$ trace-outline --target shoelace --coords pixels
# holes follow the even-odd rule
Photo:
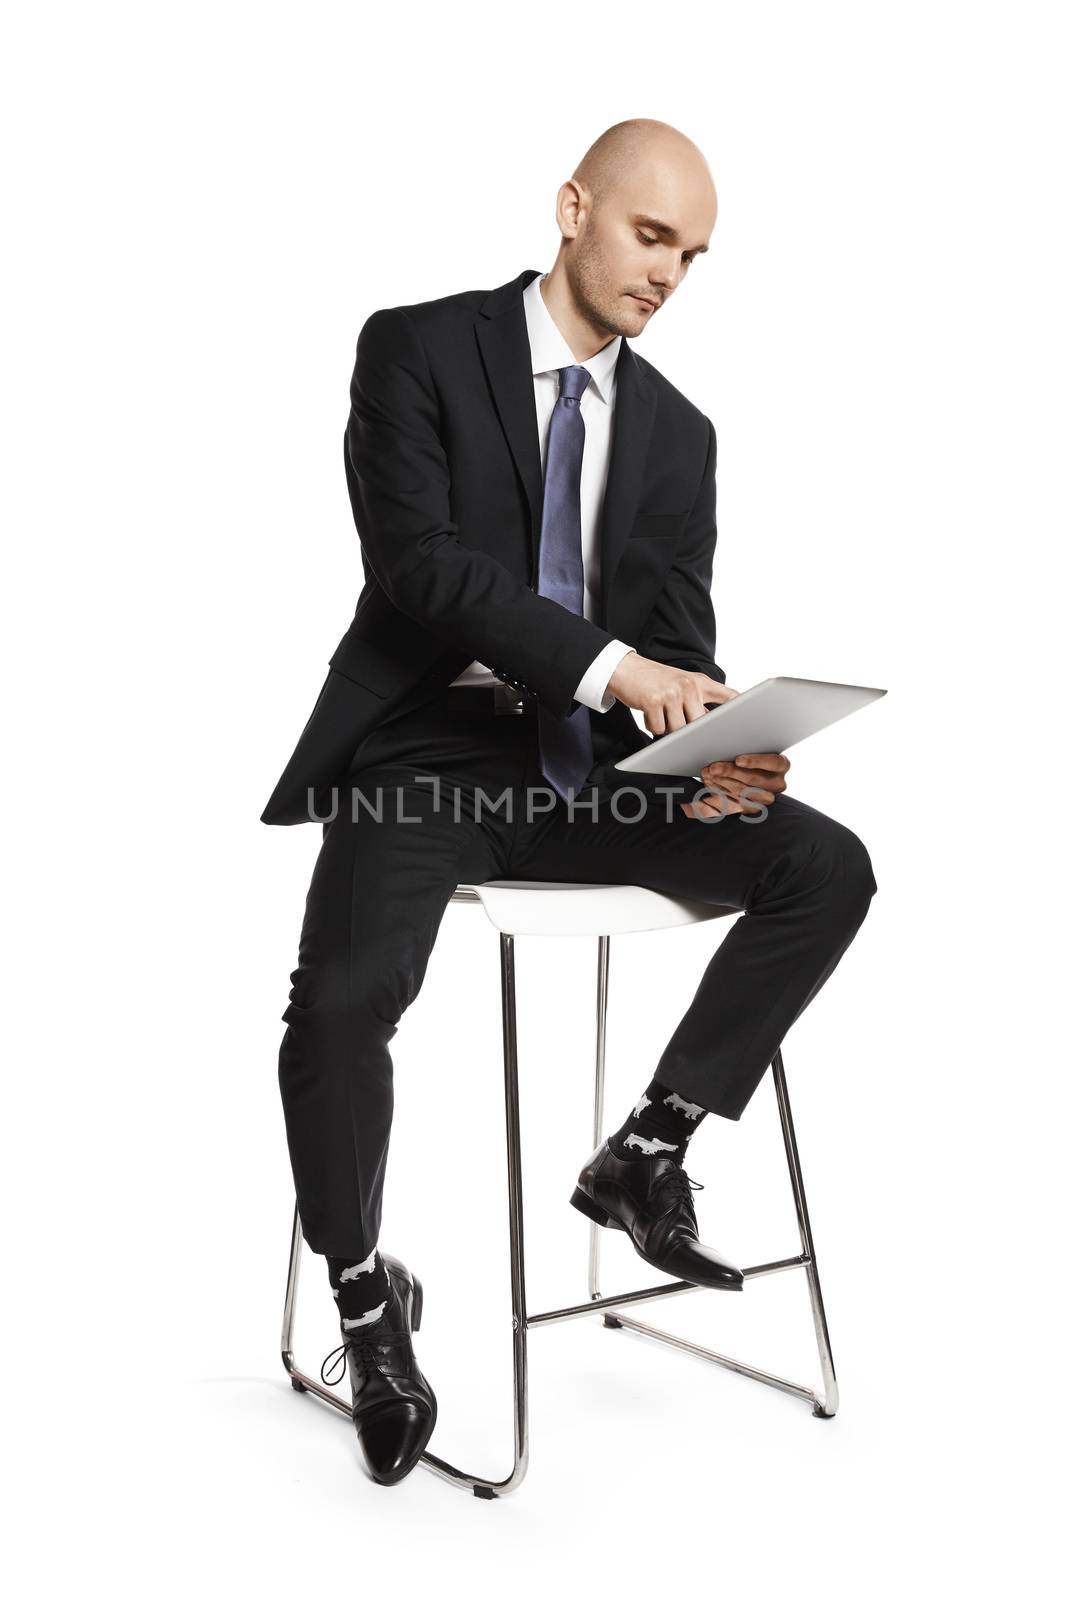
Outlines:
[[[404,1332],[383,1332],[371,1338],[348,1339],[325,1356],[320,1371],[320,1376],[326,1385],[335,1386],[342,1381],[347,1367],[346,1356],[350,1352],[357,1368],[365,1374],[378,1366],[374,1351],[382,1346],[391,1346],[407,1342],[409,1335]],[[336,1378],[330,1378],[327,1374],[327,1363],[330,1363],[330,1370],[339,1363],[341,1369]]]
[[[657,1195],[665,1191],[667,1199],[672,1199],[676,1202],[683,1202],[687,1208],[692,1208],[692,1191],[703,1190],[705,1185],[691,1178],[684,1168],[673,1162],[671,1166],[656,1184],[652,1192]]]

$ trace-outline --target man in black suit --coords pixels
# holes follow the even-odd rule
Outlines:
[[[684,1151],[706,1114],[738,1119],[788,1028],[829,976],[863,921],[876,886],[867,849],[851,830],[785,793],[786,756],[760,752],[703,769],[703,784],[618,773],[617,759],[734,695],[714,657],[715,431],[710,421],[630,346],[707,249],[717,210],[714,184],[700,150],[669,125],[641,119],[607,129],[557,194],[560,251],[547,275],[527,269],[505,285],[373,312],[359,334],[345,442],[346,474],[367,580],[306,727],[262,817],[269,824],[323,823],[280,1054],[279,1079],[303,1236],[325,1258],[341,1321],[359,1438],[375,1481],[395,1484],[413,1468],[435,1425],[436,1401],[411,1348],[423,1307],[420,1280],[377,1247],[393,1099],[389,1042],[418,989],[454,886],[498,877],[636,884],[741,910],[630,1115],[582,1168],[572,1202],[596,1222],[621,1224],[644,1259],[688,1281],[739,1290],[740,1270],[699,1238]]]

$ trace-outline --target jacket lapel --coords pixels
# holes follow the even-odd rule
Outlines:
[[[543,501],[543,480],[531,367],[531,355],[521,294],[532,279],[540,275],[538,269],[526,269],[513,280],[489,292],[479,308],[476,334],[492,396],[525,493],[531,531],[529,581],[536,584]],[[613,436],[601,523],[601,626],[608,627],[610,585],[632,525],[640,495],[656,406],[656,395],[624,337],[617,358]]]
[[[638,360],[623,337],[617,360],[615,403],[612,442],[601,522],[601,555],[600,568],[601,626],[611,632],[610,611],[612,581],[639,504],[656,407],[656,395],[651,383],[641,373]]]
[[[537,269],[526,269],[514,280],[490,292],[481,304],[475,329],[493,399],[524,489],[532,532],[528,581],[535,585],[543,498],[543,487],[536,411],[531,370],[531,354],[521,294],[529,282],[540,275]]]

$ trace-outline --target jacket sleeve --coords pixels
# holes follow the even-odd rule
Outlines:
[[[717,538],[715,480],[717,441],[713,424],[706,418],[709,430],[706,463],[697,496],[682,534],[674,560],[640,635],[636,648],[640,654],[674,667],[703,672],[720,683],[726,683],[725,671],[715,662],[716,626],[710,591],[713,561]]]
[[[410,318],[399,307],[374,311],[360,331],[350,389],[351,409],[345,437],[346,474],[354,517],[365,556],[388,598],[399,610],[441,638],[445,644],[530,687],[553,713],[563,718],[578,708],[573,693],[593,661],[614,636],[532,589],[489,554],[467,547],[450,515],[450,477],[435,386],[422,343]]]

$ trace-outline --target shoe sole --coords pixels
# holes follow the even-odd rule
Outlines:
[[[571,1196],[570,1203],[593,1222],[605,1228],[618,1230],[627,1234],[636,1253],[649,1265],[662,1272],[666,1269],[647,1255],[636,1242],[622,1223],[603,1208],[590,1199],[580,1188],[576,1188]],[[698,1286],[731,1291],[740,1291],[743,1287],[743,1277],[738,1281],[723,1279],[716,1279]],[[695,1281],[686,1277],[683,1281],[690,1282]]]

